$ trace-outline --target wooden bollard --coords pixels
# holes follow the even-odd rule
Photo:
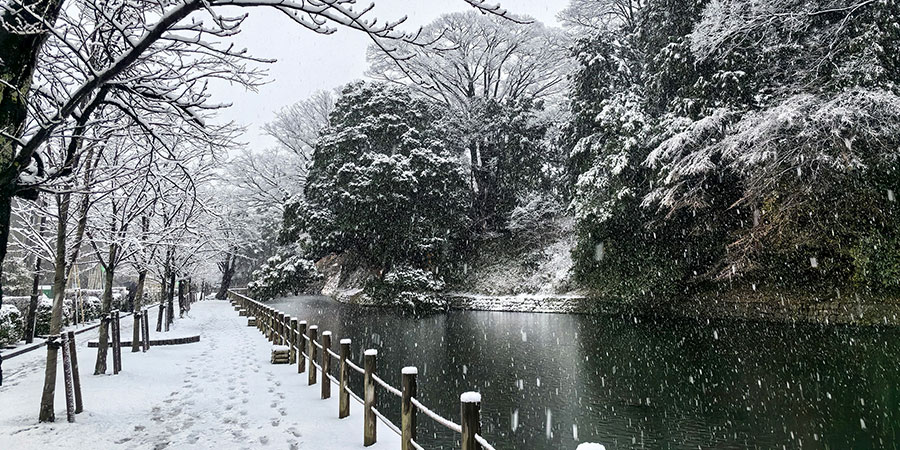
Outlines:
[[[370,446],[376,443],[377,428],[376,427],[376,417],[373,408],[376,402],[376,395],[375,382],[372,376],[375,374],[377,353],[377,349],[367,349],[364,353],[364,446]]]
[[[144,326],[143,327],[143,352],[148,351],[150,347],[149,328],[149,310],[144,310],[142,314]]]
[[[296,345],[297,341],[298,319],[293,317],[289,319],[290,321],[289,345],[291,349],[290,352],[290,364],[295,364],[297,359],[297,352],[298,350]]]
[[[331,392],[331,383],[328,377],[330,370],[331,363],[330,365],[331,358],[328,352],[330,350],[332,341],[332,335],[331,331],[324,331],[322,334],[322,347],[323,345],[321,363],[322,372],[321,395],[322,400],[330,398]]]
[[[276,317],[277,321],[276,325],[277,337],[277,341],[279,345],[286,345],[287,343],[285,337],[284,326],[285,320],[285,316],[282,312],[278,312]]]
[[[303,373],[306,368],[306,358],[304,354],[304,350],[306,347],[306,345],[304,337],[307,333],[307,323],[304,319],[298,322],[298,330],[296,342],[297,347],[298,373]]]
[[[164,315],[165,307],[164,303],[161,302],[159,306],[158,316],[157,321],[156,332],[161,332],[162,330],[163,319]]]
[[[404,367],[401,372],[401,390],[402,394],[401,401],[401,450],[414,450],[411,442],[416,439],[416,407],[411,403],[411,399],[416,397],[417,393],[417,367]]]
[[[350,415],[350,403],[349,394],[347,390],[347,386],[349,381],[349,368],[347,361],[350,357],[350,353],[351,339],[340,339],[340,360],[339,413],[339,418],[344,418]]]
[[[73,390],[72,373],[70,357],[70,350],[68,342],[68,337],[66,333],[61,333],[59,336],[63,362],[64,381],[67,421],[71,423],[75,422],[75,411]]]
[[[317,371],[315,367],[315,362],[317,358],[318,350],[315,344],[318,334],[318,326],[312,324],[308,329],[308,335],[309,339],[308,346],[309,366],[308,369],[308,385],[314,385],[317,381]]]
[[[480,393],[474,392],[466,392],[460,395],[461,413],[461,429],[462,427],[461,446],[462,450],[481,450],[482,448],[475,438],[475,435],[481,433],[481,426],[480,409],[481,397]]]
[[[72,379],[75,407],[74,412],[77,414],[83,412],[83,401],[81,389],[75,338],[74,331],[68,331],[67,336],[69,351],[70,365],[72,373]]]
[[[142,313],[139,311],[135,311],[133,314],[133,322],[132,345],[132,352],[139,352],[142,346],[143,335],[142,328],[143,322],[142,317]]]

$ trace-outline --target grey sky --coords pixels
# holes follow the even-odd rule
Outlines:
[[[254,56],[277,59],[276,63],[266,65],[269,74],[268,83],[254,93],[224,83],[210,87],[216,102],[233,103],[229,109],[220,112],[220,122],[233,121],[247,127],[247,132],[241,140],[248,143],[255,152],[275,145],[274,140],[262,133],[261,126],[272,119],[275,112],[308,96],[318,89],[329,89],[363,77],[367,66],[365,56],[370,40],[361,33],[343,29],[330,36],[318,35],[295,24],[282,15],[268,8],[260,8],[251,12],[240,34],[234,40],[238,47],[246,47]],[[462,0],[374,0],[376,5],[371,17],[394,20],[405,15],[409,17],[404,27],[411,31],[432,21],[443,13],[470,10],[471,6]],[[531,16],[548,25],[559,26],[555,15],[567,5],[568,0],[502,0],[501,4],[507,9],[517,14]],[[362,1],[359,6],[366,6],[366,2]]]

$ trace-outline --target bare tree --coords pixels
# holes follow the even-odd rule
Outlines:
[[[329,115],[334,108],[335,97],[332,92],[319,90],[309,97],[298,102],[276,113],[275,119],[263,127],[266,133],[278,140],[281,145],[301,158],[302,163],[306,164],[310,162],[313,149],[323,128],[328,125]]]

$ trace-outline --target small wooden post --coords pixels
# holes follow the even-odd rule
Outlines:
[[[111,329],[112,335],[111,343],[112,345],[112,356],[113,374],[118,374],[120,370],[119,360],[120,350],[119,315],[117,309],[110,312]]]
[[[304,319],[298,322],[298,329],[296,346],[297,346],[298,373],[303,373],[306,368],[306,358],[304,352],[304,348],[306,348],[306,345],[304,337],[307,332],[307,323]]]
[[[278,312],[276,317],[277,319],[276,328],[278,345],[284,345],[287,343],[285,337],[284,329],[285,317],[284,313]]]
[[[476,441],[475,435],[481,433],[481,426],[480,409],[481,397],[480,393],[474,392],[467,392],[460,395],[461,413],[461,426],[462,430],[461,445],[462,450],[482,450],[481,445]]]
[[[163,319],[165,310],[165,306],[164,303],[160,303],[159,308],[157,321],[156,332],[161,332],[162,330]]]
[[[68,341],[68,337],[66,333],[61,333],[59,336],[62,353],[64,378],[64,382],[66,402],[66,407],[67,421],[71,423],[75,422],[75,411],[73,391],[72,373],[70,357],[70,350]]]
[[[122,371],[122,354],[121,349],[122,345],[121,336],[121,319],[120,310],[116,309],[115,312],[116,334],[116,357],[117,355],[116,362],[118,365],[118,371]]]
[[[308,348],[309,363],[308,372],[308,385],[314,385],[317,381],[317,371],[315,367],[315,362],[317,358],[317,347],[314,345],[318,335],[318,326],[312,324],[308,329],[308,335],[309,339]]]
[[[323,345],[321,363],[322,372],[321,395],[322,400],[330,398],[331,392],[331,383],[328,377],[329,376],[331,364],[330,365],[331,357],[327,351],[330,350],[332,341],[332,335],[331,331],[324,331],[322,334],[322,347]]]
[[[376,395],[375,382],[372,376],[376,370],[377,349],[367,349],[364,353],[364,446],[370,446],[376,443],[376,416],[372,409],[376,402]]]
[[[344,418],[350,415],[350,403],[349,394],[347,391],[347,387],[349,380],[349,368],[347,361],[350,357],[350,353],[351,339],[340,339],[340,370],[339,405],[339,418]]]
[[[417,394],[417,367],[404,367],[401,372],[402,376],[401,381],[401,388],[402,392],[401,403],[401,450],[413,450],[411,442],[416,439],[416,408],[412,405],[411,401]]]
[[[289,343],[290,349],[290,364],[296,364],[298,350],[297,345],[297,341],[298,319],[291,316],[290,321],[290,331],[289,335],[290,339]]]
[[[149,328],[149,310],[144,310],[142,314],[144,326],[143,329],[144,338],[143,339],[143,352],[148,351],[150,347]]]
[[[67,331],[67,337],[68,339],[70,364],[72,372],[72,379],[74,395],[75,407],[74,412],[77,414],[83,412],[83,403],[78,365],[75,336],[74,331]]]

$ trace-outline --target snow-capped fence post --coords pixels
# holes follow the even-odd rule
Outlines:
[[[298,319],[293,316],[290,320],[289,346],[290,348],[290,364],[295,364],[297,360],[297,341]]]
[[[466,392],[460,395],[461,413],[461,446],[462,450],[481,450],[482,447],[475,438],[476,434],[480,434],[481,430],[480,405],[481,401],[481,395],[476,392]]]
[[[156,332],[161,332],[162,330],[163,319],[165,308],[165,306],[163,302],[161,302],[158,309],[158,315],[157,319]]]
[[[59,336],[63,362],[64,384],[65,389],[67,421],[72,424],[75,420],[75,412],[72,377],[72,371],[70,357],[70,351],[68,337],[67,333],[61,333]]]
[[[377,349],[367,349],[364,353],[364,446],[370,446],[376,443],[376,417],[373,408],[376,402],[376,395],[375,382],[373,376],[376,370]]]
[[[350,351],[351,339],[340,339],[340,369],[339,404],[339,418],[344,418],[350,415],[350,409],[349,394],[347,391],[347,385],[349,380],[349,376],[347,360],[350,356]]]
[[[401,381],[401,388],[402,392],[401,403],[401,450],[413,450],[412,443],[416,438],[416,408],[412,405],[411,401],[417,394],[417,367],[404,367],[401,372],[402,376]]]
[[[309,359],[308,376],[308,385],[314,385],[317,381],[317,371],[315,367],[315,362],[317,358],[317,351],[316,342],[318,335],[318,326],[312,324],[308,329],[308,355]]]
[[[331,331],[324,331],[322,334],[322,360],[321,365],[322,371],[321,398],[326,399],[330,398],[331,392],[331,384],[328,376],[330,372],[330,365],[331,357],[328,352],[331,348],[332,340],[332,335]]]
[[[307,331],[307,323],[304,319],[298,323],[298,328],[296,344],[297,350],[298,369],[298,373],[302,373],[305,371],[306,363],[306,359],[304,354],[305,342],[304,336],[306,335]]]
[[[77,357],[75,336],[74,331],[68,331],[67,334],[69,350],[70,365],[72,372],[72,382],[74,395],[75,407],[74,412],[77,414],[83,412],[83,401],[80,382],[80,377],[78,367],[78,361]]]

